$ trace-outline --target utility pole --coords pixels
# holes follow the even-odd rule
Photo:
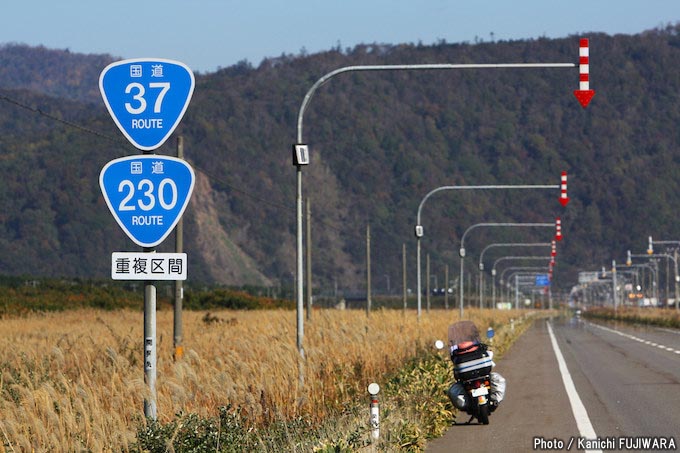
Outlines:
[[[370,243],[370,224],[367,224],[366,235],[366,249],[367,271],[367,293],[366,312],[367,316],[370,316],[371,306],[371,266]]]
[[[407,278],[406,255],[406,245],[404,242],[402,245],[402,273],[403,303],[404,313],[407,308]]]
[[[175,280],[174,305],[173,335],[174,345],[174,358],[176,362],[183,357],[183,325],[182,316],[183,294],[183,280]],[[175,227],[175,253],[183,253],[183,220],[181,217]],[[183,136],[178,136],[177,141],[177,157],[184,160],[184,141]]]
[[[614,259],[612,262],[612,281],[613,297],[614,311],[616,312],[618,308],[618,298],[617,283],[616,266],[616,262]]]
[[[678,288],[680,281],[679,282],[678,267],[678,259],[677,248],[675,248],[674,251],[674,258],[675,276],[674,280],[675,282],[674,301],[676,312],[680,309],[680,304],[679,297]]]
[[[428,314],[430,310],[430,257],[429,252],[426,256],[426,307]]]
[[[311,226],[311,201],[308,196],[306,207],[306,241],[307,245],[306,256],[307,298],[307,320],[311,322],[312,303],[313,299],[312,278],[312,270],[311,257],[312,253]]]
[[[449,267],[447,263],[445,266],[445,292],[444,301],[445,309],[448,310],[449,308],[449,278]]]

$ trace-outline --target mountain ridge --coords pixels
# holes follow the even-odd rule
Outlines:
[[[591,86],[598,94],[584,111],[571,93],[578,88],[578,70],[512,70],[345,74],[324,85],[315,95],[304,117],[304,138],[310,147],[312,164],[303,170],[303,190],[311,205],[314,282],[318,292],[362,290],[365,277],[365,229],[371,224],[374,291],[395,291],[401,281],[401,248],[406,243],[409,287],[414,288],[414,229],[417,205],[426,193],[440,185],[511,184],[558,184],[561,171],[569,171],[570,205],[562,210],[554,193],[471,193],[433,197],[424,208],[424,254],[429,254],[441,279],[443,265],[458,266],[457,249],[462,232],[473,223],[492,221],[549,221],[561,215],[565,240],[558,244],[557,285],[574,283],[578,269],[599,268],[612,260],[611,250],[641,249],[648,235],[674,239],[680,232],[673,221],[673,207],[679,202],[676,178],[680,139],[674,125],[680,120],[680,39],[678,25],[634,35],[591,34]],[[533,62],[541,61],[578,62],[578,37],[470,44],[406,45],[361,45],[345,52],[334,49],[316,54],[265,60],[255,69],[246,62],[198,77],[194,97],[176,134],[185,137],[187,160],[208,178],[186,211],[185,248],[190,257],[189,279],[227,284],[290,285],[295,263],[295,172],[290,155],[299,107],[308,88],[324,74],[339,67],[362,64]],[[95,182],[97,173],[108,160],[138,151],[123,141],[98,97],[97,77],[111,56],[56,55],[43,61],[67,60],[72,71],[43,71],[31,48],[13,49],[13,60],[6,57],[7,45],[0,47],[0,131],[0,174],[6,182],[0,189],[4,228],[0,237],[0,273],[56,275],[61,264],[85,268],[76,275],[106,276],[109,252],[132,247],[109,216]],[[551,238],[549,232],[493,230],[477,232],[465,242],[472,258],[491,242],[538,242]],[[39,76],[29,81],[7,62],[20,61],[22,50]],[[63,88],[63,79],[80,73],[81,80]],[[174,154],[172,138],[158,153]],[[210,240],[225,247],[223,256],[210,248]],[[28,109],[7,101],[24,102]],[[466,260],[474,272],[474,258]]]

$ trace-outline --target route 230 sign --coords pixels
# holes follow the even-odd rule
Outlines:
[[[153,247],[161,243],[170,233],[181,217],[189,201],[194,186],[195,176],[193,169],[183,160],[167,156],[148,154],[125,157],[113,160],[106,164],[100,174],[100,186],[106,202],[116,221],[126,234],[138,245],[144,247]]]

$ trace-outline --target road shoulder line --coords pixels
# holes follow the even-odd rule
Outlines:
[[[552,329],[550,321],[546,321],[550,338],[557,361],[564,385],[580,435],[584,438],[589,439],[596,439],[597,436],[582,401],[579,396],[568,369]],[[602,453],[602,450],[587,450],[594,453]]]

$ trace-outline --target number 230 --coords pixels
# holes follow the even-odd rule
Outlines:
[[[142,196],[137,201],[137,206],[144,211],[149,211],[155,207],[157,197],[162,208],[166,210],[170,210],[174,208],[178,200],[178,193],[176,184],[172,179],[166,178],[159,183],[157,195],[154,195],[154,183],[148,179],[143,179],[138,182],[137,189],[142,192]],[[132,181],[128,180],[124,180],[119,183],[118,193],[128,192],[119,204],[119,211],[136,211],[135,205],[130,203],[135,194],[135,187]],[[166,200],[165,187],[169,187],[171,194],[170,201]]]

